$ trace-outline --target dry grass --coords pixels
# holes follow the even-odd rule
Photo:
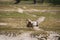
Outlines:
[[[59,20],[60,16],[60,12],[29,12],[31,13],[27,12],[23,13],[22,14],[17,12],[8,12],[0,11],[0,22],[4,22],[5,24],[5,22],[9,24],[5,26],[1,25],[3,26],[0,25],[1,29],[0,27],[0,30],[7,30],[5,31],[10,30],[16,30],[14,31],[19,30],[17,31],[21,30],[26,31],[25,30],[27,31],[32,30],[34,29],[27,29],[26,27],[26,23],[27,23],[26,19],[36,20],[41,16],[42,16],[46,17],[45,21],[40,24],[39,27],[45,30],[52,31],[56,31],[60,33],[60,18]],[[55,7],[47,6],[43,6],[31,4],[31,5],[28,4],[24,5],[26,4],[20,5],[22,4],[14,5],[13,4],[11,5],[12,4],[6,5],[8,3],[4,4],[3,3],[2,7],[0,3],[0,9],[16,9],[16,7],[19,8],[21,8],[25,10],[26,9],[33,9],[46,10],[60,10],[60,7]],[[31,16],[33,15],[36,15],[36,17]],[[29,13],[29,15],[25,14],[28,13]],[[39,32],[36,33],[39,34],[41,32],[37,33]],[[21,29],[21,28],[22,28],[23,29]],[[34,30],[34,32],[35,32],[35,31]],[[43,33],[43,32],[42,31],[42,33]],[[44,33],[45,33],[45,32],[44,31]]]

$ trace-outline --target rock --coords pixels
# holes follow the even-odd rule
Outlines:
[[[8,23],[0,23],[0,25],[8,25]]]
[[[9,33],[9,35],[6,36],[6,35],[0,35],[0,40],[39,40],[37,38],[31,37],[30,33],[31,34],[31,32],[25,32],[17,36],[15,36],[14,38],[13,33]],[[10,35],[10,36],[9,36]]]
[[[23,33],[23,35],[22,33],[20,37],[21,39],[22,40],[39,40],[37,38],[31,37],[30,33]]]
[[[60,36],[60,35],[55,32],[51,31],[50,33],[49,31],[49,37],[48,35],[47,40],[58,40],[58,39]]]
[[[24,10],[20,8],[18,8],[17,12],[22,13],[24,12]]]

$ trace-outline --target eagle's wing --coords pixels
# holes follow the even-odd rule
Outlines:
[[[45,17],[41,16],[43,17],[39,17],[36,21],[38,22],[38,24],[44,21],[45,19]]]
[[[33,21],[29,19],[27,21],[31,22]]]

